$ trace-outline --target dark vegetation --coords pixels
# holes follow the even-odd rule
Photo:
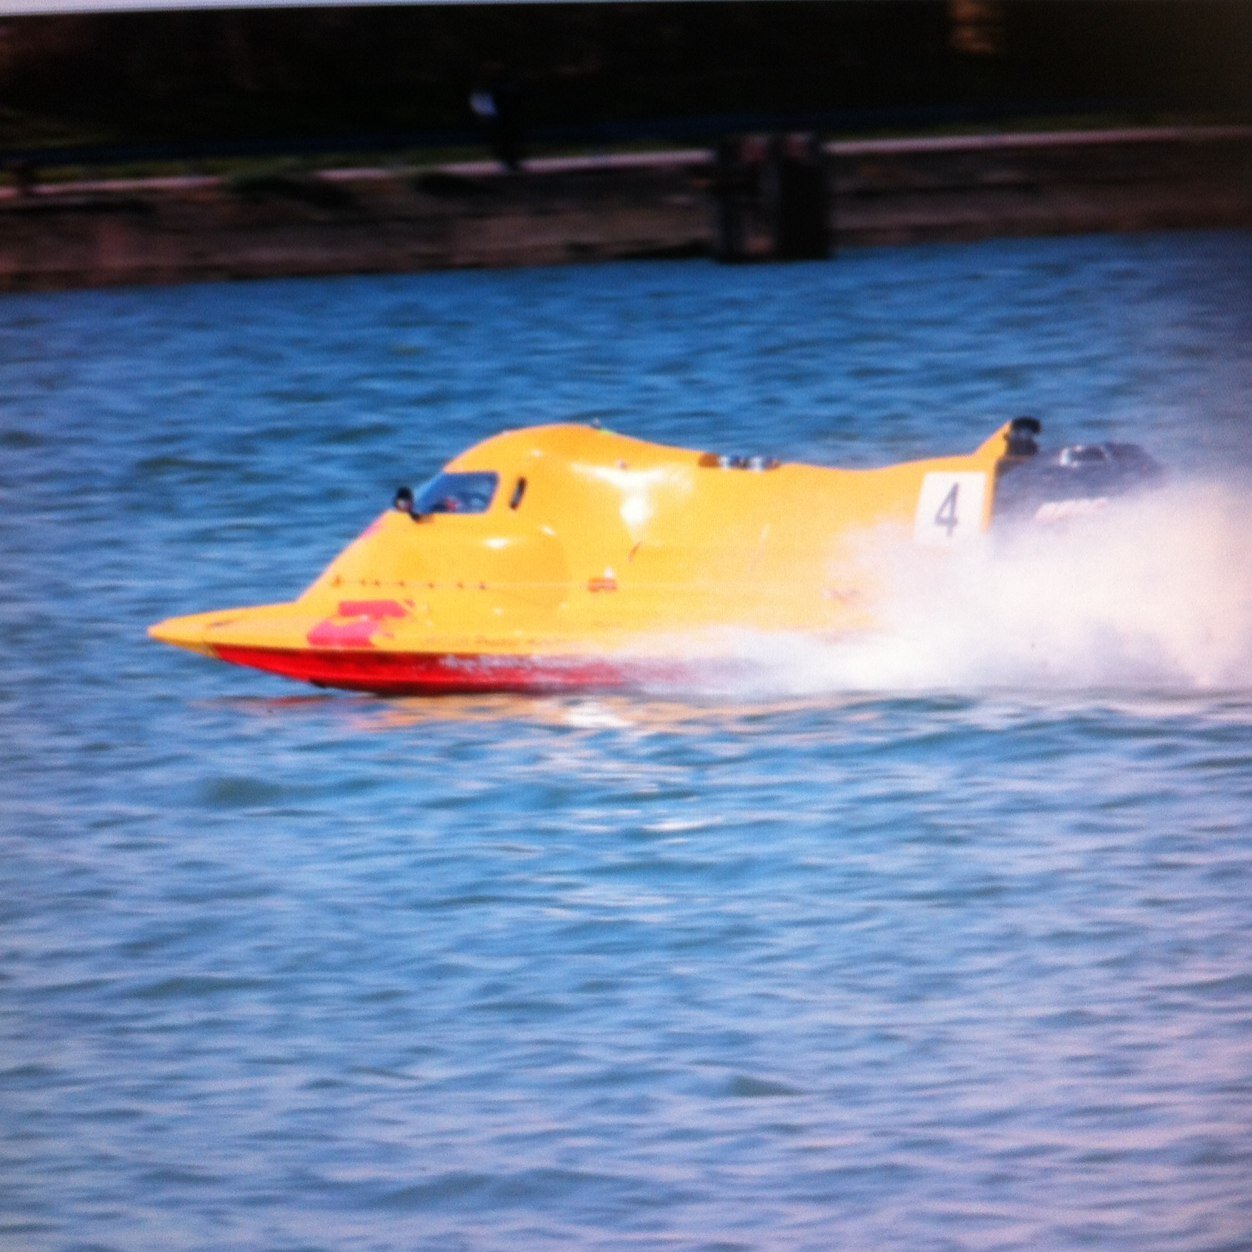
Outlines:
[[[1252,5],[1240,0],[739,0],[733,3],[536,5],[221,10],[0,19],[0,153],[12,163],[22,151],[64,158],[194,158],[217,154],[338,152],[436,148],[479,143],[468,95],[489,83],[514,94],[528,141],[570,145],[708,141],[735,130],[801,128],[837,133],[1011,125],[1068,115],[1116,122],[1252,118]]]

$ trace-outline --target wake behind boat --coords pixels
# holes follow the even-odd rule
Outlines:
[[[393,505],[292,602],[173,617],[150,628],[152,638],[220,660],[323,686],[389,695],[619,687],[676,678],[723,658],[725,628],[835,638],[873,626],[876,577],[865,539],[888,529],[918,545],[945,549],[1013,522],[1054,523],[1087,512],[1160,476],[1158,465],[1134,444],[1078,445],[1047,456],[1037,450],[1038,420],[1017,417],[968,455],[913,461],[877,469],[839,469],[674,448],[583,425],[551,425],[500,433],[463,453],[416,493],[401,487]]]

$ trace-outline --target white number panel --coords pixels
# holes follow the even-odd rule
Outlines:
[[[919,495],[915,523],[915,538],[920,543],[934,546],[945,545],[972,538],[981,533],[986,489],[986,474],[979,472],[932,472],[925,475]]]

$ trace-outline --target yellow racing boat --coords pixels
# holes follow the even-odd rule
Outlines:
[[[837,637],[872,625],[875,577],[865,540],[886,530],[919,545],[949,548],[1010,520],[1058,521],[1159,476],[1155,462],[1133,444],[1105,444],[1068,447],[1049,457],[1037,452],[1038,421],[1020,417],[1007,423],[970,454],[914,461],[877,469],[839,469],[667,447],[584,425],[550,425],[501,433],[459,455],[417,493],[401,487],[392,506],[343,552],[305,592],[292,602],[173,617],[150,628],[152,638],[220,660],[323,686],[384,694],[572,689],[663,682],[724,659],[727,629]]]

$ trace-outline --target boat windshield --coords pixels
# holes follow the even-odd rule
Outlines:
[[[498,486],[498,475],[493,472],[470,472],[466,473],[442,473],[433,478],[420,489],[414,502],[414,512],[419,515],[438,513],[484,513],[490,506]]]

